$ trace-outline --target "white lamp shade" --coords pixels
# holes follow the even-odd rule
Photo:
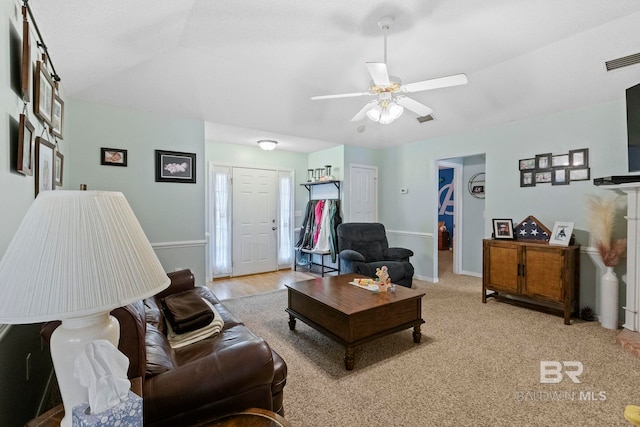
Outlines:
[[[64,319],[104,312],[153,295],[168,287],[170,282],[153,249],[123,194],[116,192],[55,190],[40,193],[26,214],[0,263],[0,323],[22,324]]]

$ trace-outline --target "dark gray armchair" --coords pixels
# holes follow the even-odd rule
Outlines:
[[[384,225],[379,223],[342,223],[337,228],[338,246],[340,261],[340,274],[354,273],[361,274],[372,278],[376,278],[376,269],[386,265],[392,283],[411,288],[414,269],[408,259],[415,254],[411,250],[403,248],[389,248]]]

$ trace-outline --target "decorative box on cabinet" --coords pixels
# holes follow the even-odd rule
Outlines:
[[[484,239],[483,244],[483,285],[482,302],[486,303],[488,297],[502,298],[504,296],[511,296],[510,302],[533,306],[543,310],[560,311],[564,317],[564,323],[569,325],[571,314],[579,312],[579,245],[564,247],[540,243]]]

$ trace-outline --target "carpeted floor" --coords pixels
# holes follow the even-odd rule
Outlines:
[[[420,344],[413,343],[410,329],[378,340],[358,348],[354,371],[345,371],[343,361],[344,349],[298,320],[295,332],[288,329],[287,292],[283,291],[225,301],[227,307],[282,355],[289,369],[285,395],[285,417],[296,427],[331,426],[579,426],[625,426],[623,411],[627,404],[640,404],[640,361],[624,351],[614,342],[617,332],[604,329],[596,322],[574,321],[567,327],[559,317],[494,301],[481,304],[481,279],[449,274],[442,275],[438,285],[415,280],[413,286],[426,292],[423,304],[423,338]],[[566,375],[560,384],[540,384],[540,361],[577,361],[583,364],[584,370],[575,384]]]

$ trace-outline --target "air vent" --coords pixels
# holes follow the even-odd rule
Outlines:
[[[418,122],[422,123],[435,120],[433,119],[435,118],[431,115],[425,115],[427,116],[422,116],[417,118]]]
[[[640,53],[634,54],[612,60],[605,62],[606,71],[610,71],[628,66],[634,65],[640,63]]]

